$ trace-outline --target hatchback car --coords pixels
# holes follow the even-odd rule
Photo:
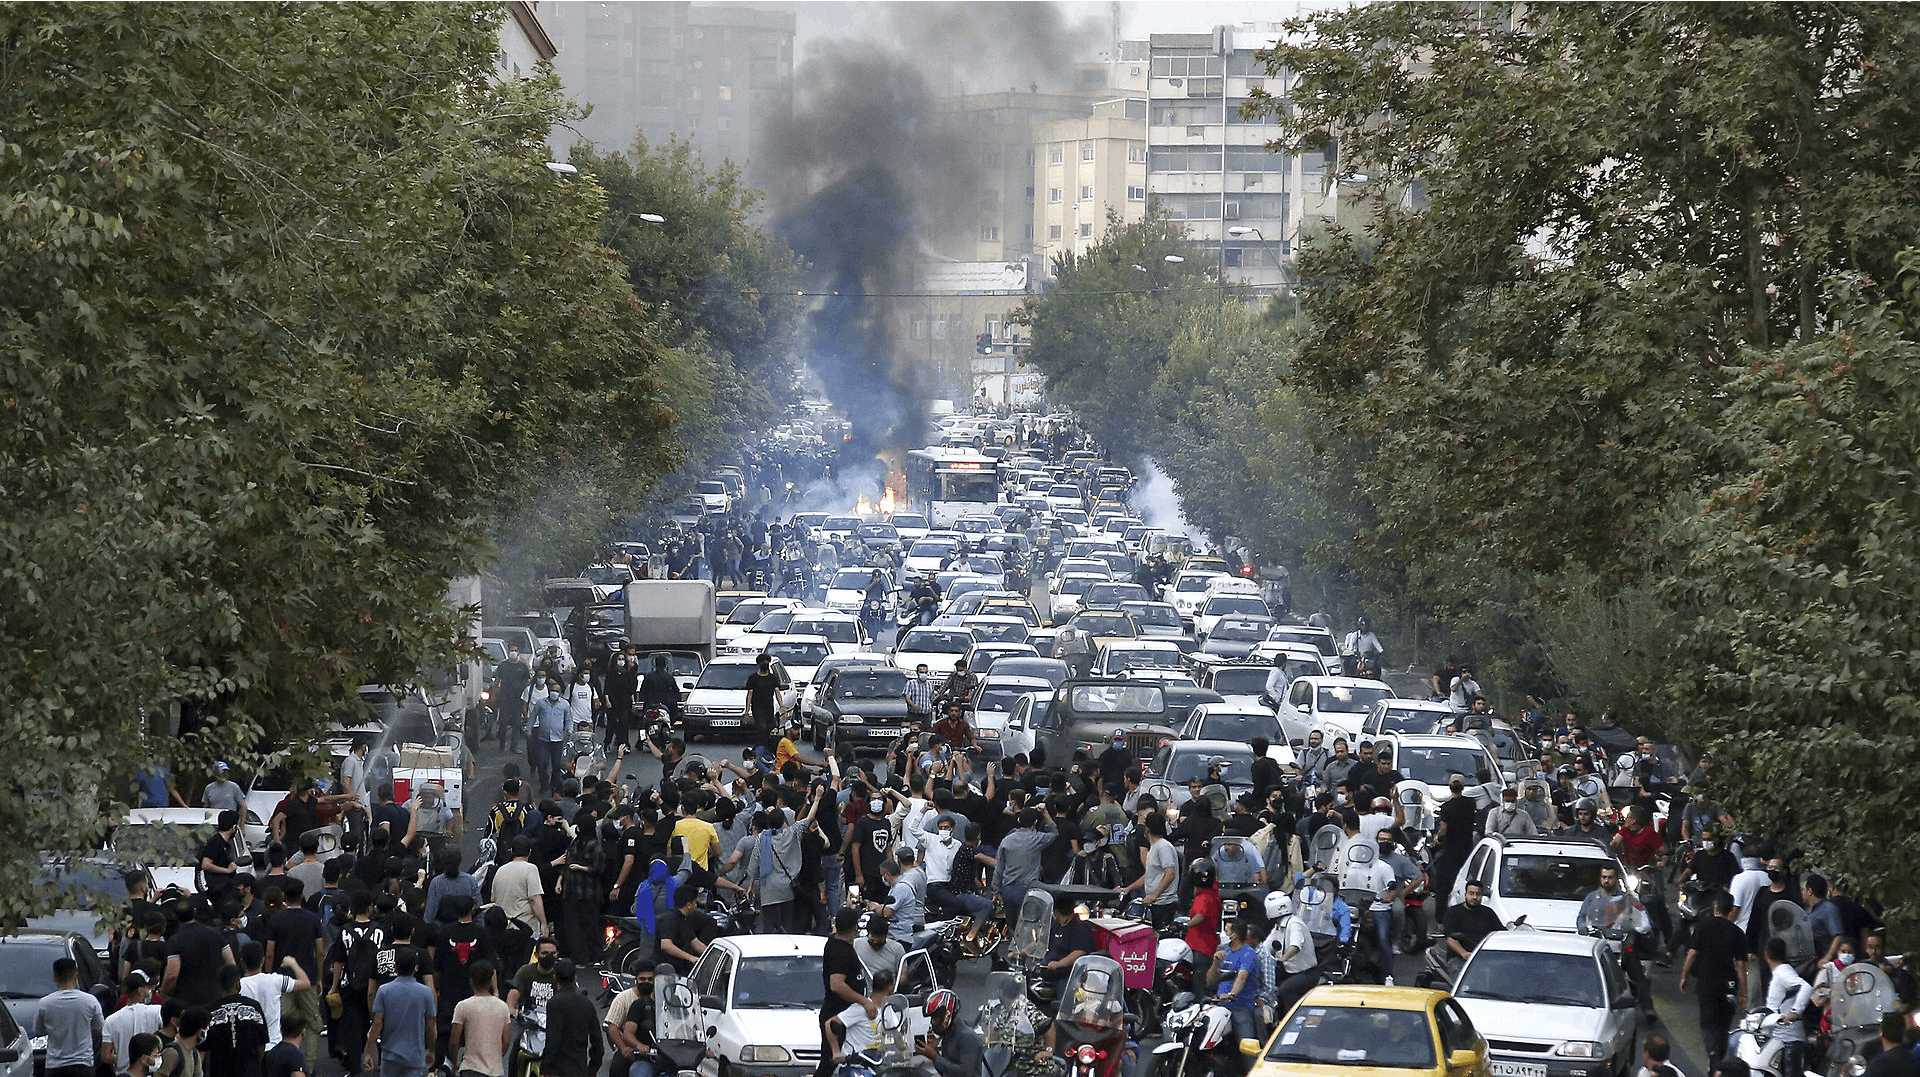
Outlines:
[[[1398,695],[1389,685],[1376,680],[1355,678],[1315,676],[1296,678],[1289,687],[1280,707],[1280,719],[1289,739],[1304,739],[1311,729],[1339,729],[1351,737],[1357,737],[1366,716],[1377,701]]]
[[[708,1038],[708,1056],[701,1061],[699,1071],[705,1077],[742,1074],[800,1077],[812,1072],[821,1060],[821,1040],[818,1010],[825,938],[819,935],[729,935],[715,939],[694,965],[686,981],[698,1002],[697,1028],[714,1030]]]
[[[689,741],[699,732],[737,731],[749,726],[747,710],[747,677],[756,670],[756,659],[751,656],[729,656],[716,659],[704,669],[682,708]],[[796,702],[791,680],[780,662],[774,661],[771,669],[779,679],[779,694],[784,705],[790,709]]]
[[[1472,953],[1452,988],[1455,997],[1487,1039],[1493,1077],[1624,1077],[1637,1061],[1635,1042],[1640,1030],[1639,1009],[1627,975],[1603,939],[1546,932],[1502,931],[1490,934]]]
[[[1243,1039],[1241,1052],[1258,1058],[1249,1073],[1255,1077],[1491,1077],[1488,1046],[1460,1002],[1441,990],[1363,985],[1318,986],[1302,997],[1265,1043]]]
[[[1599,845],[1581,840],[1488,836],[1477,843],[1456,880],[1448,903],[1462,902],[1467,881],[1479,881],[1485,889],[1484,903],[1493,908],[1501,923],[1510,923],[1524,915],[1529,925],[1543,931],[1574,932],[1580,907],[1586,896],[1597,888],[1601,869],[1610,867],[1626,877],[1618,859]]]
[[[908,707],[905,697],[908,674],[894,667],[853,666],[834,670],[820,687],[819,701],[812,713],[811,736],[814,747],[836,751],[845,745],[856,753],[884,751],[901,735],[908,721]]]

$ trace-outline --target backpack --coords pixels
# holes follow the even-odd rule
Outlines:
[[[381,958],[384,954],[388,979],[392,975],[393,953],[385,930],[379,924],[354,922],[343,930],[341,938],[345,953],[345,968],[347,984],[353,991],[364,991],[369,982],[380,975]]]
[[[512,841],[524,832],[529,813],[525,803],[518,801],[500,801],[495,804],[489,816],[487,837],[495,843],[496,855],[506,854]]]

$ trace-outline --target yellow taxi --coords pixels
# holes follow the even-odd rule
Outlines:
[[[1264,1046],[1256,1039],[1241,1040],[1240,1051],[1255,1060],[1250,1077],[1408,1077],[1490,1077],[1488,1046],[1458,1002],[1442,990],[1364,985],[1317,986],[1300,1000]]]

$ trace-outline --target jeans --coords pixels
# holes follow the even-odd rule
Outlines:
[[[1251,1007],[1236,1005],[1228,1005],[1227,1009],[1231,1018],[1234,1041],[1259,1038],[1258,1027],[1255,1010]],[[1236,1043],[1231,1049],[1236,1058],[1242,1059],[1243,1064],[1250,1065],[1252,1060],[1239,1055]]]
[[[1391,959],[1393,955],[1392,936],[1392,909],[1386,909],[1370,911],[1375,931],[1376,942],[1382,966],[1391,973]]]
[[[839,858],[831,855],[823,859],[821,867],[826,899],[827,915],[830,923],[832,917],[837,914],[843,903],[842,870],[842,863]]]
[[[1000,890],[1003,905],[1007,912],[1010,923],[1017,921],[1022,904],[1029,888],[1025,886],[1009,885],[1003,885]]]
[[[954,892],[949,883],[931,883],[928,888],[928,896],[931,906],[940,909],[953,909],[963,911],[974,920],[973,928],[977,931],[991,914],[992,900],[982,895]]]
[[[561,746],[558,742],[549,741],[543,733],[536,731],[527,737],[528,783],[535,792],[544,794],[556,786]]]
[[[655,1069],[650,1061],[643,1059],[635,1059],[631,1064],[628,1071],[627,1077],[654,1077]]]
[[[424,1077],[427,1071],[426,1067],[404,1062],[382,1058],[379,1067],[380,1077]]]

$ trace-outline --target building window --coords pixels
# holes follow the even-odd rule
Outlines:
[[[1222,264],[1229,268],[1238,268],[1243,266],[1243,248],[1229,247],[1222,251]]]
[[[730,85],[723,84],[717,87],[717,96],[718,100],[724,102],[732,100],[733,91]]]
[[[980,228],[980,238],[982,242],[998,242],[1000,238],[1000,227],[988,225]]]
[[[932,321],[932,339],[936,341],[943,341],[948,339],[948,319],[951,315],[944,315]]]
[[[1082,185],[1080,189],[1079,201],[1090,201],[1094,199],[1094,185]]]
[[[927,321],[920,319],[913,319],[911,322],[910,335],[912,340],[924,340],[928,338],[928,334]]]
[[[1092,162],[1095,158],[1095,148],[1092,143],[1082,144],[1080,155],[1080,160],[1084,162]]]
[[[1061,188],[1049,188],[1048,199],[1048,203],[1058,203],[1062,201],[1063,196],[1063,192]]]
[[[1137,202],[1144,202],[1146,199],[1146,188],[1143,186],[1129,186],[1127,190],[1127,197],[1128,201]]]
[[[1025,189],[1025,198],[1030,204],[1034,200],[1036,192],[1035,186],[1027,186]]]
[[[1062,225],[1055,225],[1050,225],[1048,229],[1048,236],[1049,240],[1061,240],[1063,233]]]
[[[982,156],[982,163],[984,167],[993,168],[1001,167],[1002,159],[1000,148],[996,146],[985,149]]]
[[[720,130],[727,131],[731,129],[730,122],[730,117],[724,116],[718,117],[718,126]]]
[[[1054,147],[1049,152],[1049,163],[1052,165],[1059,165],[1063,163],[1064,156],[1064,152],[1062,148]]]
[[[1128,149],[1128,155],[1127,159],[1129,164],[1143,164],[1147,162],[1147,151],[1145,147],[1140,145],[1130,145]]]
[[[1029,244],[1035,239],[1035,227],[1030,223],[1025,226],[1024,232],[1025,234],[1025,239]]]
[[[1094,226],[1090,223],[1083,223],[1078,226],[1078,233],[1081,238],[1091,238]]]
[[[1029,148],[1026,152],[1026,166],[1030,169],[1036,164],[1036,152]]]

